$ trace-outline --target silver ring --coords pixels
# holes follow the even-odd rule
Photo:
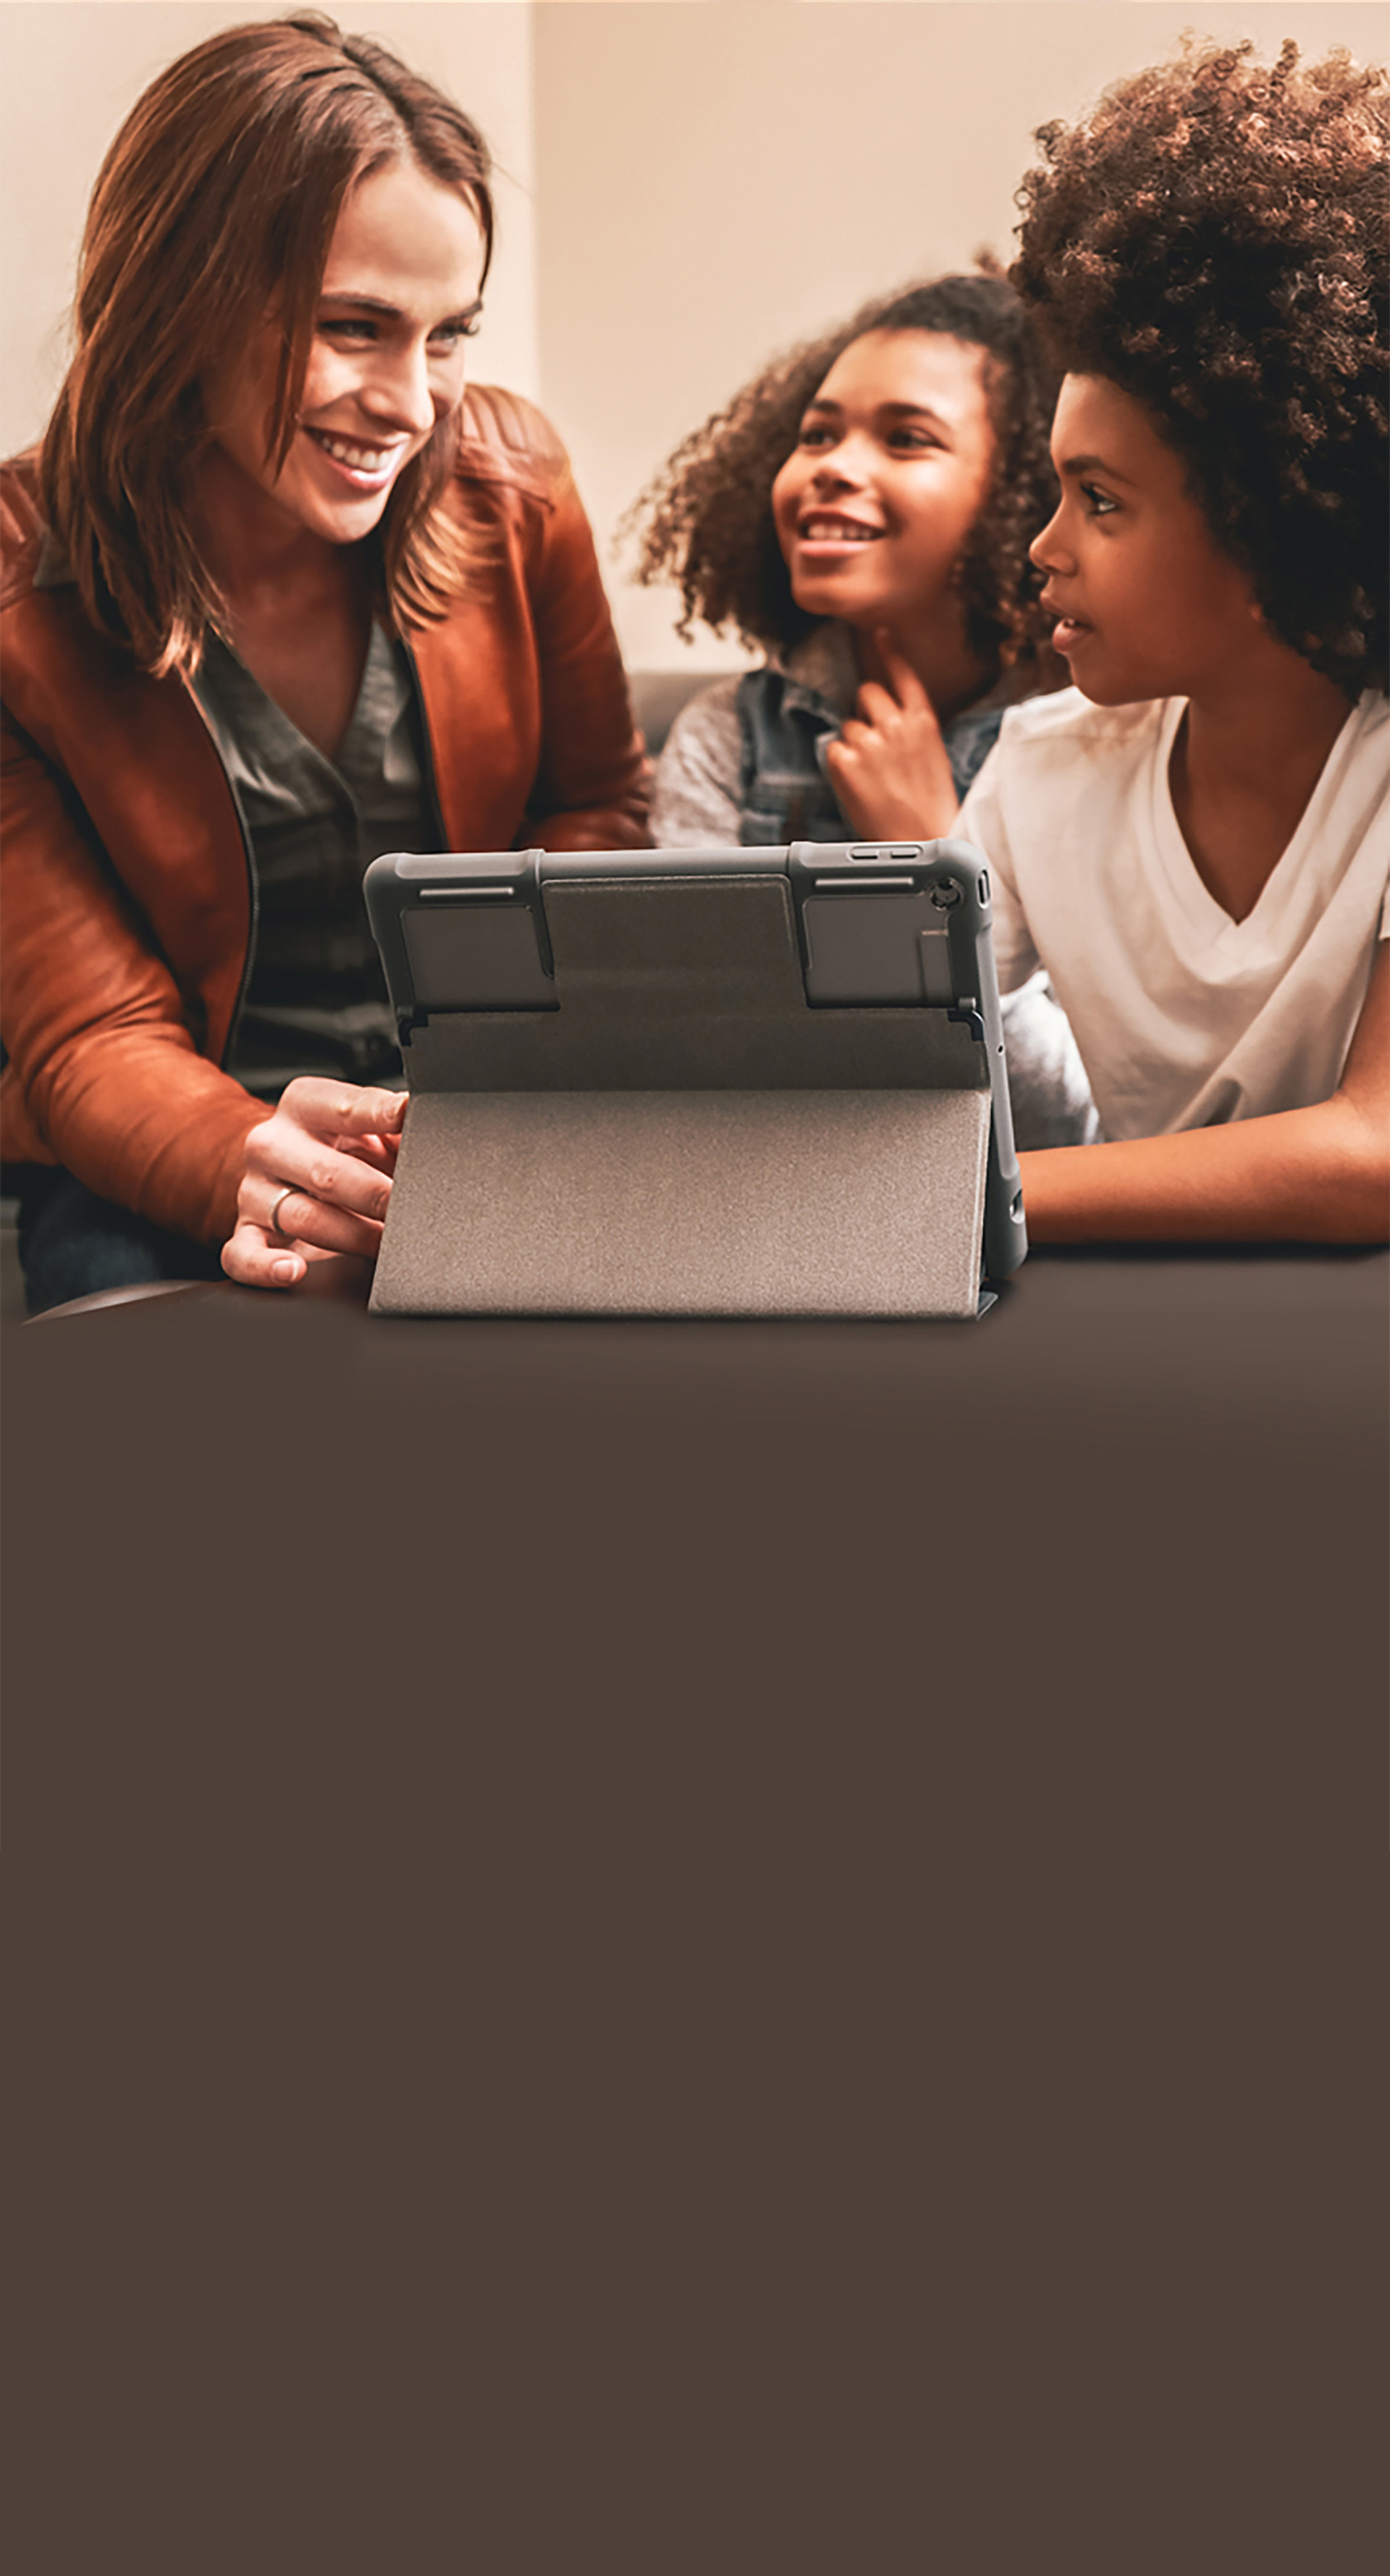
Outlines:
[[[267,1230],[271,1232],[281,1231],[278,1221],[280,1210],[286,1198],[296,1194],[297,1185],[287,1185],[278,1192],[272,1202],[267,1223]]]

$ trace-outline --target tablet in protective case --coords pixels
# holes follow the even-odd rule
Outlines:
[[[382,856],[366,871],[366,899],[399,1029],[411,1100],[371,1302],[377,1314],[478,1313],[976,1315],[1027,1252],[992,951],[988,870],[978,850],[949,840],[711,850]]]

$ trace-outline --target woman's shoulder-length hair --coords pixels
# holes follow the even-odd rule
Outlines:
[[[356,182],[404,154],[465,197],[480,224],[486,269],[494,239],[489,154],[479,130],[449,99],[370,39],[342,33],[329,17],[310,14],[223,30],[174,62],[145,91],[111,146],[96,183],[83,243],[75,318],[75,354],[44,438],[39,468],[46,516],[70,564],[88,619],[156,675],[192,672],[223,604],[194,538],[191,515],[196,469],[207,433],[201,386],[230,349],[249,344],[273,312],[282,338],[267,430],[269,458],[282,464],[295,435],[323,270],[341,205]],[[452,414],[399,476],[379,533],[381,589],[392,621],[407,627],[444,616],[472,561],[467,531],[440,507],[452,472],[459,420]]]

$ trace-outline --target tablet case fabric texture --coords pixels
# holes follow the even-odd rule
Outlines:
[[[992,1095],[986,1046],[940,1008],[809,1009],[789,885],[784,877],[646,878],[629,858],[622,878],[546,883],[544,906],[557,1008],[436,1008],[417,1016],[405,1057],[412,1098],[371,1302],[376,1313],[840,1314],[975,1315]]]
[[[979,1091],[824,1091],[821,1090],[437,1093],[412,1100],[372,1302],[377,1313],[541,1312],[710,1315],[975,1315],[990,1095]]]

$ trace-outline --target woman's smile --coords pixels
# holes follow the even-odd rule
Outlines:
[[[336,471],[357,492],[374,494],[385,490],[420,442],[404,437],[388,442],[369,442],[333,428],[300,422],[301,433],[312,442],[327,465]]]

